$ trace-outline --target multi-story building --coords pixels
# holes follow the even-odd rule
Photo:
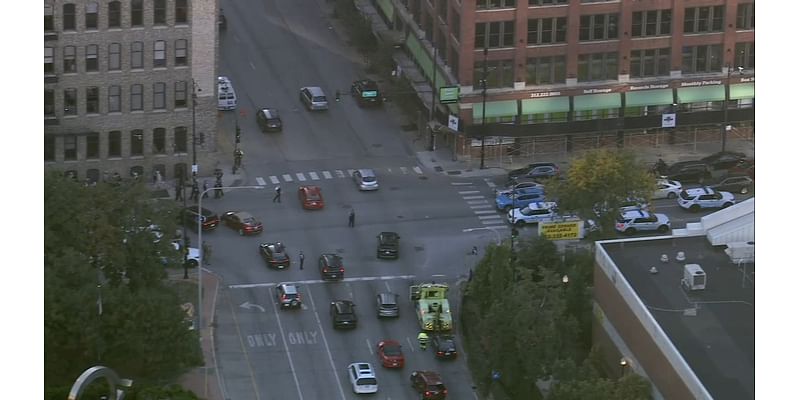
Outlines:
[[[578,139],[584,133],[608,132],[613,142],[624,143],[626,131],[662,128],[662,114],[678,112],[677,127],[715,126],[714,134],[719,136],[721,127],[754,120],[755,26],[754,0],[371,0],[388,27],[403,34],[407,51],[429,82],[434,81],[436,87],[450,86],[461,89],[457,107],[453,104],[440,112],[459,115],[465,136],[500,136],[515,139],[518,146],[524,136],[560,134]],[[432,68],[432,58],[436,60],[437,69]]]
[[[99,180],[117,173],[123,177],[135,175],[155,176],[155,170],[167,179],[177,176],[179,171],[188,171],[193,162],[193,147],[197,149],[196,158],[202,172],[211,168],[216,139],[217,117],[216,104],[217,0],[44,0],[44,78],[45,168],[62,170],[80,179]]]

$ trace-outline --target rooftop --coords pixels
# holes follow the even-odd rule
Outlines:
[[[644,304],[713,398],[718,399],[755,399],[754,360],[755,354],[754,325],[755,319],[754,263],[739,265],[732,263],[724,251],[724,246],[716,248],[711,246],[704,236],[603,243],[604,248]],[[706,273],[706,290],[686,291],[681,284],[684,264],[699,264]],[[687,260],[680,262],[674,260],[678,251],[684,252]],[[660,258],[663,253],[669,257],[669,263],[661,263]],[[650,274],[649,269],[656,266],[658,274]]]

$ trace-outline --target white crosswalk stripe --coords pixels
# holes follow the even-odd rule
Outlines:
[[[266,183],[265,180],[261,177],[256,177],[256,181],[259,186],[263,186],[267,184]]]
[[[493,182],[492,182],[490,178],[484,178],[484,180],[489,187],[491,188],[495,188],[497,185]]]
[[[309,175],[312,180],[318,180],[320,179],[317,173],[315,172],[309,172]]]
[[[306,179],[303,173],[296,173],[297,180],[303,182],[301,181],[306,181]]]
[[[458,194],[464,195],[469,194],[473,194],[480,193],[480,191],[479,190],[475,190],[473,191],[459,191]]]
[[[403,174],[407,174],[408,172],[408,168],[404,167],[400,167],[401,173]]]
[[[356,170],[354,169],[348,169],[347,172],[347,176],[353,176],[353,175]]]
[[[336,170],[333,172],[335,172],[338,178],[343,178],[345,177],[345,173],[341,170]]]
[[[269,176],[270,180],[272,183],[273,184],[279,184],[280,182],[279,178],[276,176]]]
[[[482,220],[488,220],[493,219],[497,220],[498,219],[502,219],[502,217],[498,215],[478,215],[478,218]]]
[[[497,212],[494,210],[474,210],[473,212],[476,214],[492,214]]]
[[[484,199],[482,200],[471,200],[467,201],[467,204],[473,205],[482,204],[488,204],[488,201]]]
[[[481,223],[485,225],[500,224],[500,223],[504,224],[506,223],[501,220],[481,220]]]
[[[487,204],[475,205],[470,206],[471,209],[482,209],[489,208],[493,208],[495,207],[487,202]]]
[[[322,171],[323,177],[326,179],[332,179],[332,174],[328,171]]]
[[[289,174],[283,174],[282,176],[285,182],[292,182],[293,180],[292,176]]]
[[[484,199],[484,200],[486,199],[485,196],[479,195],[477,196],[463,196],[461,197],[465,200]]]
[[[418,173],[416,174],[421,174],[423,173],[420,167],[418,166],[416,166],[412,168],[414,172]]]

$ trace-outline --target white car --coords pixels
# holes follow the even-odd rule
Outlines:
[[[620,214],[615,224],[616,231],[629,235],[631,235],[639,231],[656,231],[660,233],[667,233],[671,227],[670,219],[665,214],[657,213],[652,213],[642,210],[631,210]]]
[[[377,178],[375,172],[371,169],[359,169],[353,172],[352,177],[357,186],[360,191],[371,191],[379,189]]]
[[[703,208],[726,208],[736,203],[734,195],[728,192],[716,191],[708,187],[702,187],[682,190],[678,198],[678,202],[679,206],[692,212],[696,212]]]
[[[664,179],[659,179],[656,183],[657,187],[653,195],[652,199],[665,199],[663,198],[673,199],[677,198],[683,188],[680,182],[672,180]]]
[[[189,249],[186,262],[188,266],[193,268],[199,266],[200,253],[200,249],[196,248],[189,247]],[[172,245],[175,250],[180,253],[182,249],[181,241],[176,240],[171,242]],[[166,265],[168,261],[166,257],[162,257],[161,262]]]
[[[549,222],[559,218],[557,211],[557,204],[554,202],[533,202],[522,208],[515,208],[508,211],[508,222],[517,226],[521,226],[527,224],[537,224],[540,222]]]
[[[353,392],[357,394],[365,394],[376,393],[378,390],[378,385],[374,370],[370,363],[360,362],[350,364],[347,368],[347,373],[352,386]]]

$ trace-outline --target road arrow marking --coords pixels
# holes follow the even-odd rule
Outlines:
[[[258,309],[262,312],[266,312],[265,311],[264,307],[260,306],[261,305],[251,303],[247,301],[241,304],[240,303],[240,307],[246,309],[251,310],[249,309],[256,308]]]

